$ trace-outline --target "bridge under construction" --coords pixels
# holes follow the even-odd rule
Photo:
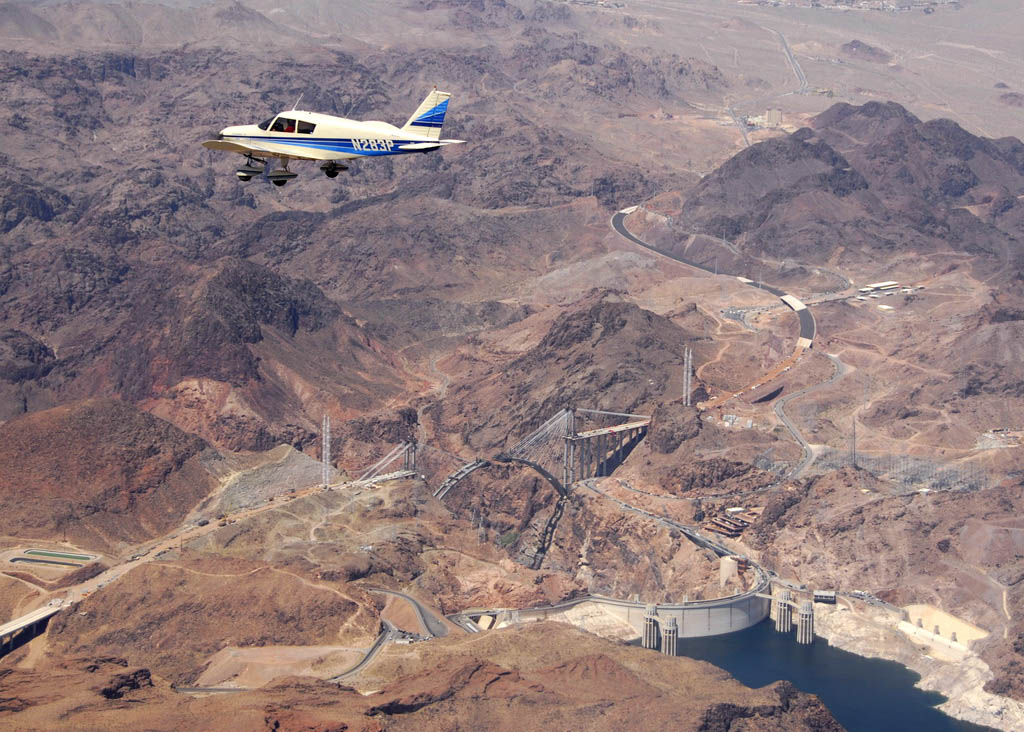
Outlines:
[[[536,429],[507,449],[490,458],[477,457],[466,461],[444,479],[432,495],[442,499],[457,485],[475,471],[494,463],[518,463],[531,468],[547,480],[561,497],[569,496],[570,486],[582,480],[610,475],[646,435],[651,422],[651,416],[610,411],[580,408],[566,408],[558,412]],[[597,418],[616,421],[613,425],[595,426],[583,431],[577,431],[584,418]]]

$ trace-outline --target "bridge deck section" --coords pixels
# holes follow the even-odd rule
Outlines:
[[[631,422],[604,428],[599,428],[587,431],[577,433],[576,438],[584,439],[600,435],[626,432],[647,427],[650,425],[651,419],[646,419],[639,421]]]
[[[60,606],[45,606],[0,626],[0,639],[10,636],[23,629],[28,627],[41,620],[48,618],[57,613],[61,610]]]

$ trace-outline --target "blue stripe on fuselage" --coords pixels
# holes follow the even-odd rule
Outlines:
[[[363,156],[376,156],[400,154],[418,151],[414,150],[399,150],[399,146],[412,143],[421,143],[423,140],[386,140],[382,138],[310,138],[255,136],[229,136],[241,140],[249,140],[338,152]],[[381,149],[373,149],[373,145],[379,145]]]

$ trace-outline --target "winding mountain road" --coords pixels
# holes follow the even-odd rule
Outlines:
[[[773,408],[775,413],[782,423],[790,432],[804,451],[804,457],[789,473],[786,477],[790,479],[796,478],[814,462],[814,450],[783,410],[789,401],[805,396],[834,383],[846,373],[847,368],[837,357],[830,354],[825,354],[833,364],[835,373],[828,379],[793,393],[777,400]]]
[[[800,328],[796,349],[792,355],[751,384],[738,391],[721,395],[697,406],[704,409],[718,406],[734,397],[761,387],[791,368],[812,345],[816,332],[816,322],[810,310],[801,302],[778,288],[743,277],[735,278],[750,286],[765,290],[778,298],[798,315]],[[795,478],[810,466],[814,459],[813,448],[785,412],[785,405],[790,401],[810,394],[835,382],[846,373],[846,367],[836,356],[825,354],[833,363],[835,370],[830,378],[786,396],[775,403],[773,411],[803,450],[803,459],[786,475],[787,479]],[[658,248],[633,235],[625,226],[625,217],[638,208],[634,206],[620,211],[612,216],[611,225],[616,232],[631,242],[656,254],[714,275],[720,274],[704,265]]]
[[[384,629],[361,661],[351,668],[344,672],[332,677],[326,680],[335,682],[357,673],[367,666],[380,652],[387,643],[395,634],[397,630],[389,621],[381,619],[384,625]]]
[[[798,315],[799,331],[797,342],[793,353],[773,369],[739,390],[722,394],[698,405],[698,408],[705,410],[720,406],[733,398],[763,386],[787,371],[799,361],[805,351],[811,348],[816,332],[816,323],[812,313],[801,301],[781,290],[768,284],[740,276],[734,276],[739,282],[766,291],[778,298]],[[635,206],[620,211],[613,215],[611,222],[613,229],[622,236],[633,243],[656,254],[716,276],[722,274],[705,265],[682,256],[660,249],[646,242],[629,232],[624,223],[626,216],[636,210]]]
[[[427,634],[433,637],[443,637],[447,636],[449,631],[442,620],[433,615],[425,606],[413,597],[407,594],[397,591],[379,588],[374,588],[369,591],[384,594],[391,595],[402,599],[406,601],[414,608],[421,625]]]

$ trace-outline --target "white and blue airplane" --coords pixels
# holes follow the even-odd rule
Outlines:
[[[230,126],[223,129],[216,140],[209,140],[201,144],[209,149],[236,152],[245,156],[247,162],[235,172],[241,181],[248,181],[255,177],[264,176],[277,186],[282,186],[298,175],[288,170],[289,160],[309,160],[322,162],[320,168],[328,178],[333,178],[348,167],[340,161],[362,157],[430,152],[446,145],[459,144],[465,141],[440,138],[441,130],[452,94],[434,89],[427,96],[406,124],[401,129],[383,121],[360,121],[294,109],[280,114],[259,124]],[[269,158],[282,160],[281,168],[270,171]]]

